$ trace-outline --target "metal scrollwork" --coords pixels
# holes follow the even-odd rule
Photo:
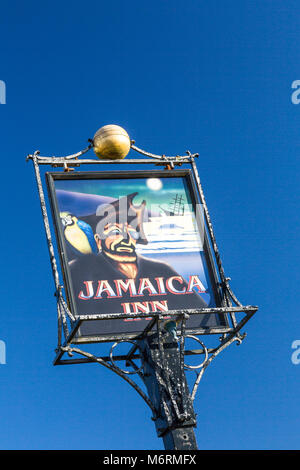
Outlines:
[[[191,365],[184,364],[184,367],[191,370],[198,369],[204,367],[205,364],[208,359],[208,351],[206,347],[202,341],[200,341],[198,337],[191,335],[186,335],[185,338],[189,338],[193,339],[199,343],[202,346],[204,354],[205,354],[205,358],[203,362],[201,364],[193,366]]]
[[[130,371],[119,368],[121,367],[116,366],[114,361],[113,358],[113,349],[121,343],[129,343],[133,344],[136,348],[140,350],[140,348],[136,342],[135,341],[127,340],[121,340],[116,342],[111,346],[110,354],[108,355],[110,356],[110,360],[115,369],[121,370],[120,371],[124,374],[129,374],[127,375],[134,374],[141,372],[143,365],[142,365],[138,368],[136,367],[134,371]]]

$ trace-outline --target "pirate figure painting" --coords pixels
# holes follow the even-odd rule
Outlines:
[[[138,245],[144,245],[148,243],[143,227],[144,213],[146,204],[145,200],[138,206],[133,205],[133,200],[137,193],[133,193],[115,200],[110,204],[103,204],[99,206],[96,214],[82,217],[84,223],[91,227],[98,252],[86,254],[70,262],[70,270],[75,300],[78,312],[82,315],[87,315],[101,313],[137,313],[166,312],[172,310],[205,308],[208,304],[198,295],[206,290],[197,275],[191,275],[187,281],[167,263],[141,256],[137,251]]]

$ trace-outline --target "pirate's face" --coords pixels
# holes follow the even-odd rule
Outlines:
[[[100,249],[108,256],[118,261],[131,262],[136,260],[136,243],[139,236],[138,232],[133,227],[127,223],[110,223],[105,226],[101,237],[96,234],[95,237],[99,250]]]

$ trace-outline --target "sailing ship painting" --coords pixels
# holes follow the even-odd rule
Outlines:
[[[149,221],[144,223],[144,230],[147,235],[148,241],[148,245],[142,247],[143,253],[154,253],[196,252],[202,249],[201,235],[197,227],[196,218],[191,204],[188,204],[183,195],[177,194],[170,201],[167,206],[159,205],[160,210],[159,214],[149,216]],[[150,214],[155,214],[155,211],[151,211]]]
[[[201,209],[199,207],[197,215],[192,204],[185,192],[176,192],[167,202],[152,206],[148,211],[148,220],[144,222],[143,227],[148,241],[148,245],[140,245],[138,249],[139,253],[143,256],[159,259],[172,265],[187,281],[191,272],[197,272],[203,284],[206,288],[205,292],[201,292],[201,296],[209,306],[215,306],[214,299],[211,291],[203,244],[204,233],[203,230],[204,227]]]

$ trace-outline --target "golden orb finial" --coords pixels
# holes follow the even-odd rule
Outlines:
[[[128,134],[121,126],[110,124],[112,125],[106,125],[100,128],[95,134],[93,140],[93,147],[94,151],[98,158],[103,159],[122,159],[126,157],[130,150],[131,142]]]

